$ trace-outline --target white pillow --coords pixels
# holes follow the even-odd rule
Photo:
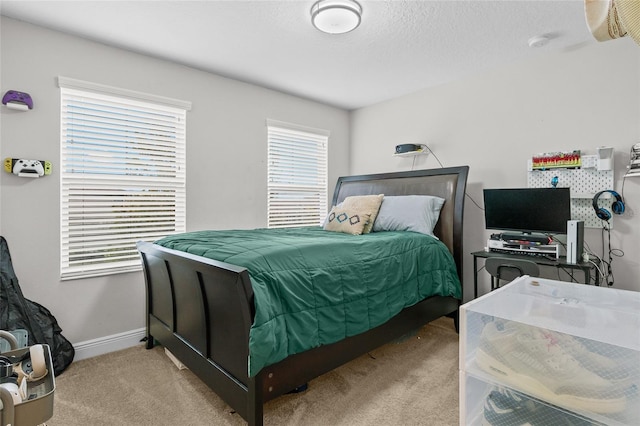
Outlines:
[[[433,230],[439,218],[440,211],[445,201],[443,198],[433,196],[409,195],[407,196],[385,196],[373,226],[373,232],[390,231],[411,231],[433,236]]]

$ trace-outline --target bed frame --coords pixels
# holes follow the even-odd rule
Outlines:
[[[245,268],[166,248],[141,241],[137,246],[142,258],[146,287],[147,348],[152,348],[156,342],[164,346],[251,425],[263,425],[263,404],[306,383],[310,380],[442,316],[448,315],[456,318],[460,301],[450,297],[434,296],[404,310],[383,325],[369,331],[332,344],[319,347],[289,357],[273,365],[264,368],[254,377],[249,377],[247,369],[249,332],[254,314],[252,285],[248,272]],[[333,199],[334,205],[348,196],[377,194],[394,195],[435,195],[446,199],[434,232],[448,247],[456,262],[458,276],[462,282],[462,232],[464,203],[468,166],[439,169],[344,177],[338,180]]]

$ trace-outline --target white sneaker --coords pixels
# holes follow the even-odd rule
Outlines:
[[[506,326],[502,323],[490,322],[484,327],[476,355],[476,362],[481,369],[490,374],[499,378],[508,385],[554,404],[573,409],[605,414],[623,411],[626,407],[626,399],[623,388],[587,369],[564,349],[553,336],[545,332],[546,330],[521,324],[517,326]]]
[[[619,352],[610,357],[589,349],[579,338],[563,333],[553,331],[547,329],[539,328],[546,338],[556,343],[566,352],[580,362],[583,367],[609,381],[613,384],[626,388],[631,387],[638,381],[638,367],[634,368],[629,364],[634,362],[633,358],[635,353],[625,357],[625,354]],[[530,328],[530,326],[514,321],[504,321],[498,320],[497,327],[520,329]],[[611,345],[604,345],[599,348],[615,348]]]
[[[558,344],[568,353],[575,358],[587,369],[595,373],[614,384],[627,387],[633,385],[633,379],[629,372],[632,369],[622,360],[608,357],[587,348],[579,339],[569,335],[548,330],[542,331],[548,335],[550,339],[555,339]]]

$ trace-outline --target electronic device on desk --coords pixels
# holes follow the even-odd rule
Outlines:
[[[492,252],[525,256],[532,256],[559,259],[561,252],[561,246],[558,244],[542,244],[530,242],[516,241],[507,241],[500,239],[494,239],[490,238],[487,242],[487,251]]]
[[[580,220],[569,220],[567,223],[567,248],[566,246],[567,255],[566,253],[567,263],[574,264],[582,262],[584,243],[584,222]]]
[[[510,188],[506,189],[484,189],[485,220],[486,228],[491,230],[512,231],[521,234],[525,237],[530,234],[538,233],[547,234],[566,234],[567,220],[571,220],[571,201],[569,188]]]
[[[500,234],[493,234],[487,244],[487,250],[502,253],[545,257],[558,259],[561,254],[561,246],[553,243],[549,234],[567,234],[567,223],[571,218],[571,201],[569,188],[503,188],[499,189],[483,189],[486,229],[508,231]]]

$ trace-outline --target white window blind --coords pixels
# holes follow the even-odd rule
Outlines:
[[[304,128],[299,126],[269,120],[267,124],[268,128],[268,228],[275,228],[317,225],[323,220],[327,212],[327,149],[329,132],[321,130]]]
[[[186,110],[157,103],[137,100],[132,98],[65,87],[60,79],[61,94],[61,275],[63,279],[97,276],[140,269],[140,259],[135,245],[138,240],[151,241],[170,234],[185,231],[185,154]]]

